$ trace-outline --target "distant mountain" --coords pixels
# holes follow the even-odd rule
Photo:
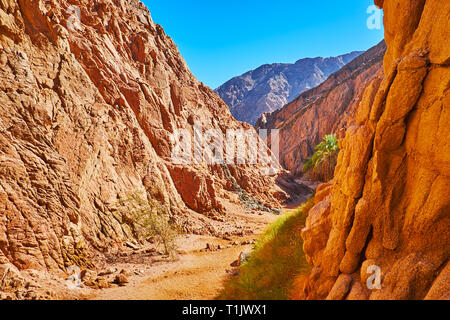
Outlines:
[[[280,129],[280,135],[280,163],[286,169],[297,175],[301,174],[303,166],[303,161],[314,153],[314,148],[326,134],[335,133],[339,138],[343,138],[346,130],[349,126],[349,121],[354,118],[357,109],[362,99],[364,91],[373,80],[382,75],[383,65],[383,58],[386,51],[386,45],[383,41],[359,56],[330,76],[327,80],[317,87],[303,93],[290,103],[271,113],[264,113],[254,126],[258,129]]]
[[[230,108],[234,117],[238,120],[254,124],[259,117],[264,113],[274,111],[282,107],[296,98],[302,93],[321,84],[333,73],[337,71],[364,52],[356,51],[351,53],[336,57],[324,58],[320,57],[302,59],[292,64],[284,63],[267,64],[230,80],[215,90]]]

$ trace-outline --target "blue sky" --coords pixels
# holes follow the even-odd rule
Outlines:
[[[374,3],[370,0],[349,0],[345,1],[327,0],[316,1],[290,0],[225,0],[142,0],[150,9],[154,22],[161,24],[168,35],[172,37],[191,70],[198,79],[214,89],[231,78],[266,63],[283,62],[294,62],[303,57],[334,56],[357,50],[366,50],[383,39],[385,31],[367,28],[367,20],[372,15],[367,13],[367,8]]]

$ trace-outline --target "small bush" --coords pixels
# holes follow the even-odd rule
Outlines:
[[[122,208],[122,210],[126,212],[126,217],[124,220],[128,222],[132,229],[135,237],[140,240],[146,240],[151,239],[155,241],[158,245],[162,245],[166,254],[172,257],[174,256],[177,248],[176,243],[178,235],[177,228],[169,223],[169,208],[160,204],[157,200],[148,201],[140,193],[134,192],[119,200],[119,203]]]
[[[303,172],[309,176],[311,180],[316,181],[320,181],[325,182],[333,179],[334,173],[335,168],[337,163],[337,159],[339,152],[338,140],[334,134],[326,135],[321,143],[315,147],[316,151],[312,157],[306,160],[303,166]]]
[[[314,201],[312,198],[296,210],[286,213],[268,227],[261,237],[259,238],[251,255],[248,261],[241,266],[239,276],[231,278],[226,282],[223,290],[217,299],[223,300],[286,300],[290,298],[295,278],[300,274],[307,274],[310,269],[303,251],[303,241],[301,237],[301,230],[304,226],[309,209],[313,206]]]

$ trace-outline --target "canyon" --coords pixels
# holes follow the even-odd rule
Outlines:
[[[332,67],[316,70],[326,59],[300,61],[317,71],[311,73],[312,80],[297,81],[298,86],[275,81],[277,97],[262,84],[263,108],[234,107],[225,103],[244,106],[246,93],[255,85],[252,72],[218,90],[224,99],[193,76],[172,39],[153,20],[147,7],[137,0],[32,0],[0,0],[0,299],[7,298],[69,299],[162,298],[213,299],[228,271],[224,271],[243,249],[251,249],[256,237],[289,205],[292,209],[310,196],[313,190],[294,181],[302,175],[303,162],[325,134],[336,133],[341,142],[334,179],[317,187],[304,230],[298,230],[311,271],[302,275],[295,296],[302,299],[357,300],[376,299],[449,299],[450,205],[450,125],[450,45],[450,2],[443,0],[375,0],[375,4],[384,10],[385,40],[363,54],[355,53],[332,60]],[[210,137],[198,140],[191,148],[206,157],[205,161],[188,163],[174,161],[172,150],[181,141],[173,136],[181,128],[195,137],[198,125],[225,135],[228,130],[244,131],[259,143],[246,154],[272,161],[268,172],[260,164],[211,162]],[[137,192],[166,213],[181,233],[178,262],[169,262],[151,241],[137,238],[130,215],[121,208],[121,197]],[[269,147],[257,137],[255,128],[232,117],[235,110],[258,129],[280,129],[280,163],[274,162]],[[105,278],[96,278],[95,293],[89,288],[77,294],[64,287],[71,267],[81,268],[84,278],[103,273]],[[259,68],[267,84],[284,72],[284,64]],[[374,269],[380,279],[373,287],[368,286]],[[47,286],[62,289],[54,294],[46,291]],[[36,295],[32,286],[44,291]]]
[[[200,123],[205,128],[224,132],[228,129],[254,131],[251,126],[234,120],[227,107],[213,91],[195,79],[175,45],[160,26],[154,23],[147,8],[137,0],[115,0],[79,1],[75,7],[71,1],[56,1],[2,0],[0,4],[0,213],[0,264],[10,264],[19,269],[62,270],[71,265],[92,266],[108,252],[120,250],[126,241],[135,239],[129,217],[118,209],[120,197],[137,191],[169,211],[171,221],[186,233],[213,235],[235,234],[244,232],[240,223],[225,213],[224,205],[231,200],[240,202],[238,194],[246,194],[248,199],[262,208],[277,208],[289,196],[274,183],[275,176],[262,174],[256,165],[210,165],[206,162],[191,164],[178,164],[171,160],[171,152],[176,141],[171,140],[173,133],[180,128],[193,132],[193,123]],[[193,148],[203,150],[203,146],[197,144]]]
[[[382,74],[382,61],[387,47],[383,40],[381,43],[360,55],[338,71],[334,73],[320,85],[301,94],[290,103],[280,109],[270,113],[264,113],[255,124],[256,129],[265,129],[274,128],[280,130],[279,156],[280,164],[295,176],[301,176],[304,160],[314,153],[314,148],[326,134],[334,133],[341,139],[344,135],[346,130],[352,120],[361,100],[364,90],[371,81]]]

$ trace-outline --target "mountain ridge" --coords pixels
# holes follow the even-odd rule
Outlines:
[[[328,57],[302,58],[293,63],[281,63],[265,64],[255,69],[246,72],[239,76],[233,78],[226,82],[215,90],[229,107],[234,117],[238,120],[254,124],[262,113],[276,110],[295,99],[298,95],[307,90],[315,87],[325,81],[329,75],[338,70],[345,65],[364,52],[362,51],[354,51],[349,53],[334,57]]]

